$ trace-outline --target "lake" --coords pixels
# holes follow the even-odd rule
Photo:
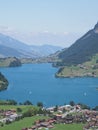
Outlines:
[[[0,68],[0,72],[1,72],[5,75],[9,82],[9,85],[7,90],[0,92],[0,99],[13,99],[17,101],[18,103],[22,102],[22,103],[27,100],[29,100],[34,104],[35,104],[40,101],[43,102],[44,106],[46,106],[63,105],[64,103],[68,104],[69,102],[73,100],[76,103],[82,102],[92,107],[94,107],[98,105],[98,90],[95,88],[98,87],[98,78],[55,78],[54,73],[58,70],[57,68],[53,68],[51,64],[46,64],[42,63],[44,64],[25,64],[20,67],[6,68]]]

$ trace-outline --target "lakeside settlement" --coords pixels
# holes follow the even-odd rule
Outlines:
[[[34,111],[30,111],[33,110],[34,110],[34,106],[28,105],[25,106],[26,110],[28,107],[27,113],[25,110],[25,115],[22,111],[23,106],[16,106],[16,107],[12,109],[0,109],[0,128],[5,127],[5,123],[7,125],[12,124],[17,121],[19,122],[20,121],[24,119],[22,118],[32,117],[32,120],[33,124],[30,124],[32,125],[28,127],[28,126],[24,128],[24,125],[23,128],[20,130],[33,130],[40,129],[44,130],[54,129],[56,124],[63,124],[66,128],[66,125],[76,124],[82,124],[83,128],[83,130],[97,130],[98,128],[98,111],[96,110],[85,109],[80,106],[82,105],[78,105],[70,106],[72,105],[57,106],[46,108],[40,107],[35,109],[37,110],[34,115]],[[37,118],[33,123],[33,117],[36,117],[40,117],[39,119]],[[18,111],[21,110],[20,112]],[[11,108],[11,106],[9,107]]]

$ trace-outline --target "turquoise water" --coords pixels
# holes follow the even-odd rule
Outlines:
[[[96,90],[96,87],[98,87],[98,78],[55,78],[54,75],[57,70],[57,68],[54,68],[50,65],[52,64],[25,64],[20,67],[12,68],[0,68],[0,71],[6,76],[9,81],[9,85],[7,90],[5,91],[0,92],[0,99],[13,99],[17,101],[18,102],[23,102],[27,100],[29,100],[34,104],[35,104],[40,101],[44,103],[45,106],[62,105],[65,103],[67,104],[72,100],[77,103],[81,102],[86,104],[92,107],[98,105],[98,90]]]

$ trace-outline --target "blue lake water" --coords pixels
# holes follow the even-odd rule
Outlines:
[[[98,78],[55,78],[55,76],[54,75],[57,70],[57,68],[54,68],[50,65],[52,64],[25,64],[20,67],[10,68],[0,68],[0,72],[2,72],[7,78],[9,82],[9,85],[7,90],[0,92],[0,99],[13,99],[17,101],[18,102],[22,102],[22,103],[27,100],[29,100],[34,104],[35,104],[40,101],[46,106],[61,105],[62,105],[65,103],[67,104],[72,100],[77,103],[81,102],[93,107],[98,105],[98,90],[96,90],[96,87],[98,87]]]

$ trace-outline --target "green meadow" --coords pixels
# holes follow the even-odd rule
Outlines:
[[[13,122],[13,123],[6,125],[5,125],[2,127],[0,127],[0,130],[21,130],[23,128],[28,128],[32,126],[34,122],[35,121],[41,119],[46,119],[49,117],[41,116],[35,116],[31,117],[23,118],[22,120]],[[55,127],[50,130],[82,130],[83,128],[83,124],[57,124],[53,126]],[[41,130],[46,130],[44,128]]]
[[[33,117],[28,117],[21,119],[23,120],[13,122],[13,123],[6,125],[5,125],[2,127],[0,127],[0,130],[21,130],[23,128],[28,128],[32,126],[34,122],[35,121],[41,119],[46,119],[49,117],[41,116],[31,116]]]
[[[11,123],[13,124],[6,125],[0,128],[0,130],[21,130],[22,128],[26,128],[27,127],[28,128],[32,126],[33,122],[39,119],[45,119],[48,117],[43,117],[35,116],[33,117],[25,118],[19,121],[15,122]],[[50,130],[82,130],[83,128],[83,124],[57,124],[54,126],[55,127]],[[41,129],[44,130],[46,129]]]

